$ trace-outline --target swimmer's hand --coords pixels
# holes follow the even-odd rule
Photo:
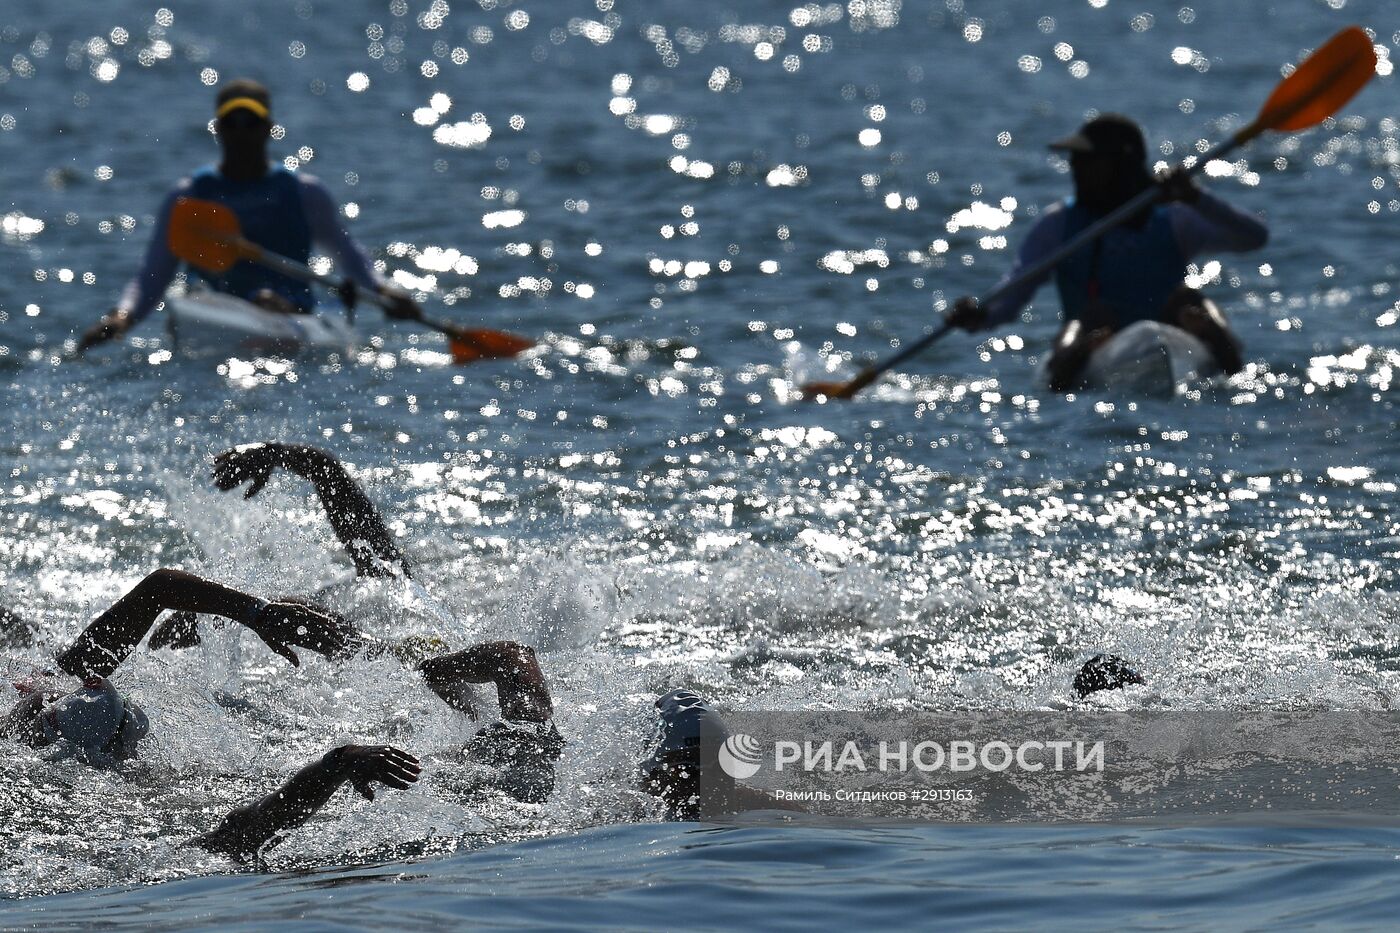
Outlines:
[[[244,494],[245,498],[252,498],[262,489],[275,469],[281,465],[281,445],[273,443],[254,443],[233,448],[218,455],[214,461],[213,476],[216,487],[222,491],[229,491],[247,482],[251,483]]]
[[[329,658],[342,657],[354,651],[360,644],[359,634],[351,624],[346,620],[298,602],[279,601],[269,603],[250,621],[245,624],[274,652],[285,658],[296,667],[301,663],[293,647],[305,648]]]
[[[372,802],[375,798],[373,785],[377,783],[391,788],[403,790],[417,782],[421,773],[421,763],[413,756],[392,746],[369,746],[347,745],[339,748],[331,756],[342,770],[341,774],[361,796]]]
[[[239,859],[251,858],[266,847],[276,844],[278,837],[301,825],[324,806],[344,783],[348,782],[364,797],[373,801],[375,784],[402,790],[418,782],[422,766],[412,755],[391,746],[344,745],[305,765],[272,793],[228,813],[213,830],[192,840],[192,844]]]

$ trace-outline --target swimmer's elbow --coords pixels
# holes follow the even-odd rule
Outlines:
[[[137,585],[136,590],[151,594],[168,592],[173,588],[178,586],[190,576],[186,572],[167,567],[158,569],[147,574]]]

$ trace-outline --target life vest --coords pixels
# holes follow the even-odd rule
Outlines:
[[[192,177],[189,193],[191,197],[219,202],[231,208],[238,217],[243,237],[271,252],[305,264],[310,257],[311,233],[302,202],[299,182],[293,173],[279,165],[271,167],[263,177],[252,180],[229,180],[214,166],[204,167]],[[269,288],[302,310],[310,310],[315,302],[310,286],[248,261],[240,261],[223,273],[194,270],[213,289],[250,300],[260,290]]]
[[[1123,327],[1138,321],[1158,319],[1169,296],[1183,282],[1185,261],[1178,244],[1167,207],[1158,205],[1151,208],[1147,220],[1139,227],[1120,225],[1065,259],[1056,267],[1056,282],[1060,297],[1063,316],[1066,321],[1081,318],[1092,301],[1102,304],[1115,315],[1117,327]],[[1071,199],[1067,204],[1063,240],[1067,241],[1098,219]]]

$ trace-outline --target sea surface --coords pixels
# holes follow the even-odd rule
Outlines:
[[[569,744],[549,803],[520,805],[474,784],[456,751],[474,729],[388,658],[289,667],[245,634],[208,625],[198,649],[137,652],[115,678],[152,716],[143,761],[109,773],[0,743],[0,928],[192,928],[298,921],[306,928],[476,924],[659,928],[956,922],[987,927],[1380,926],[1394,916],[1400,840],[1390,814],[1260,816],[1180,824],[671,826],[632,784],[659,692],[684,685],[740,710],[1392,709],[1400,686],[1396,432],[1400,114],[1389,58],[1400,45],[1400,7],[1374,0],[1169,5],[1110,0],[857,0],[844,4],[393,0],[63,4],[20,0],[0,10],[0,446],[0,603],[37,625],[37,643],[0,645],[0,681],[26,678],[149,570],[173,565],[269,596],[315,592],[376,635],[521,639],[539,648]],[[1097,110],[1134,114],[1165,166],[1248,122],[1287,66],[1352,22],[1373,30],[1381,73],[1337,118],[1303,135],[1269,135],[1208,172],[1210,189],[1268,220],[1271,242],[1255,254],[1200,257],[1190,277],[1220,303],[1246,343],[1247,371],[1159,396],[1048,393],[1037,370],[1058,322],[1049,290],[1018,323],[990,335],[954,334],[850,403],[798,403],[794,385],[825,371],[843,375],[934,328],[948,301],[991,288],[1039,213],[1068,191],[1067,166],[1043,148]],[[73,359],[70,341],[113,304],[139,262],[164,192],[218,152],[208,128],[216,83],[246,74],[274,89],[275,157],[328,183],[354,236],[439,319],[526,334],[540,343],[521,359],[454,366],[441,337],[360,309],[355,352],[284,356],[172,338],[159,311],[121,343]],[[252,873],[179,844],[330,746],[392,741],[425,760],[420,787],[367,804],[343,795]],[[342,457],[387,517],[416,568],[416,583],[357,583],[305,483],[279,475],[252,501],[213,489],[208,464],[219,450],[260,439],[316,444]],[[1081,703],[1069,691],[1074,670],[1099,651],[1132,658],[1148,683]]]

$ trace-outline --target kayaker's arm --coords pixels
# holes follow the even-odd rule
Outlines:
[[[405,790],[417,781],[421,772],[420,762],[410,754],[390,746],[345,745],[304,766],[275,791],[226,815],[215,829],[192,840],[191,844],[239,859],[251,858],[278,837],[301,825],[324,806],[342,785],[348,782],[366,799],[374,800],[374,784]]]
[[[180,265],[167,244],[170,213],[176,200],[185,194],[190,182],[186,179],[167,196],[158,213],[141,268],[125,287],[115,307],[82,335],[78,345],[79,352],[110,339],[120,338],[131,328],[148,316],[162,300]]]
[[[299,175],[303,208],[310,228],[313,241],[324,247],[331,255],[342,275],[360,288],[378,293],[390,299],[394,304],[384,310],[389,317],[414,320],[421,319],[422,310],[406,293],[385,283],[375,272],[368,257],[340,220],[338,205],[323,183],[311,176]]]
[[[1047,271],[1043,275],[1020,282],[984,306],[979,306],[975,299],[958,299],[948,319],[956,326],[975,331],[1004,324],[1014,319],[1030,301],[1038,289],[1050,278],[1051,272]],[[1002,283],[1011,282],[1058,247],[1064,239],[1065,211],[1060,203],[1047,209],[1023,241],[1013,265],[1003,278]]]
[[[267,601],[182,571],[165,568],[151,573],[95,620],[57,660],[58,668],[77,677],[108,676],[119,667],[151,629],[157,618],[166,610],[178,610],[222,616],[246,625],[274,651],[295,664],[300,663],[290,646],[304,647],[327,656],[339,656],[358,647],[357,633],[343,621],[300,603]]]
[[[251,497],[261,490],[275,468],[282,467],[313,483],[335,533],[354,563],[359,574],[365,576],[412,575],[409,562],[395,543],[394,536],[371,501],[335,457],[324,451],[307,446],[272,443],[242,445],[224,452],[214,459],[214,480],[219,489],[226,491],[252,480],[245,497]]]
[[[1183,256],[1188,259],[1204,253],[1221,251],[1234,252],[1246,252],[1261,248],[1268,242],[1268,228],[1254,214],[1238,209],[1207,191],[1198,189],[1194,200],[1185,198],[1171,205],[1173,229]]]
[[[502,719],[530,722],[545,722],[553,715],[553,704],[543,672],[532,648],[509,640],[478,644],[457,652],[428,659],[418,666],[429,687],[449,705],[475,717],[469,695],[460,690],[462,684],[493,683],[497,688]]]

